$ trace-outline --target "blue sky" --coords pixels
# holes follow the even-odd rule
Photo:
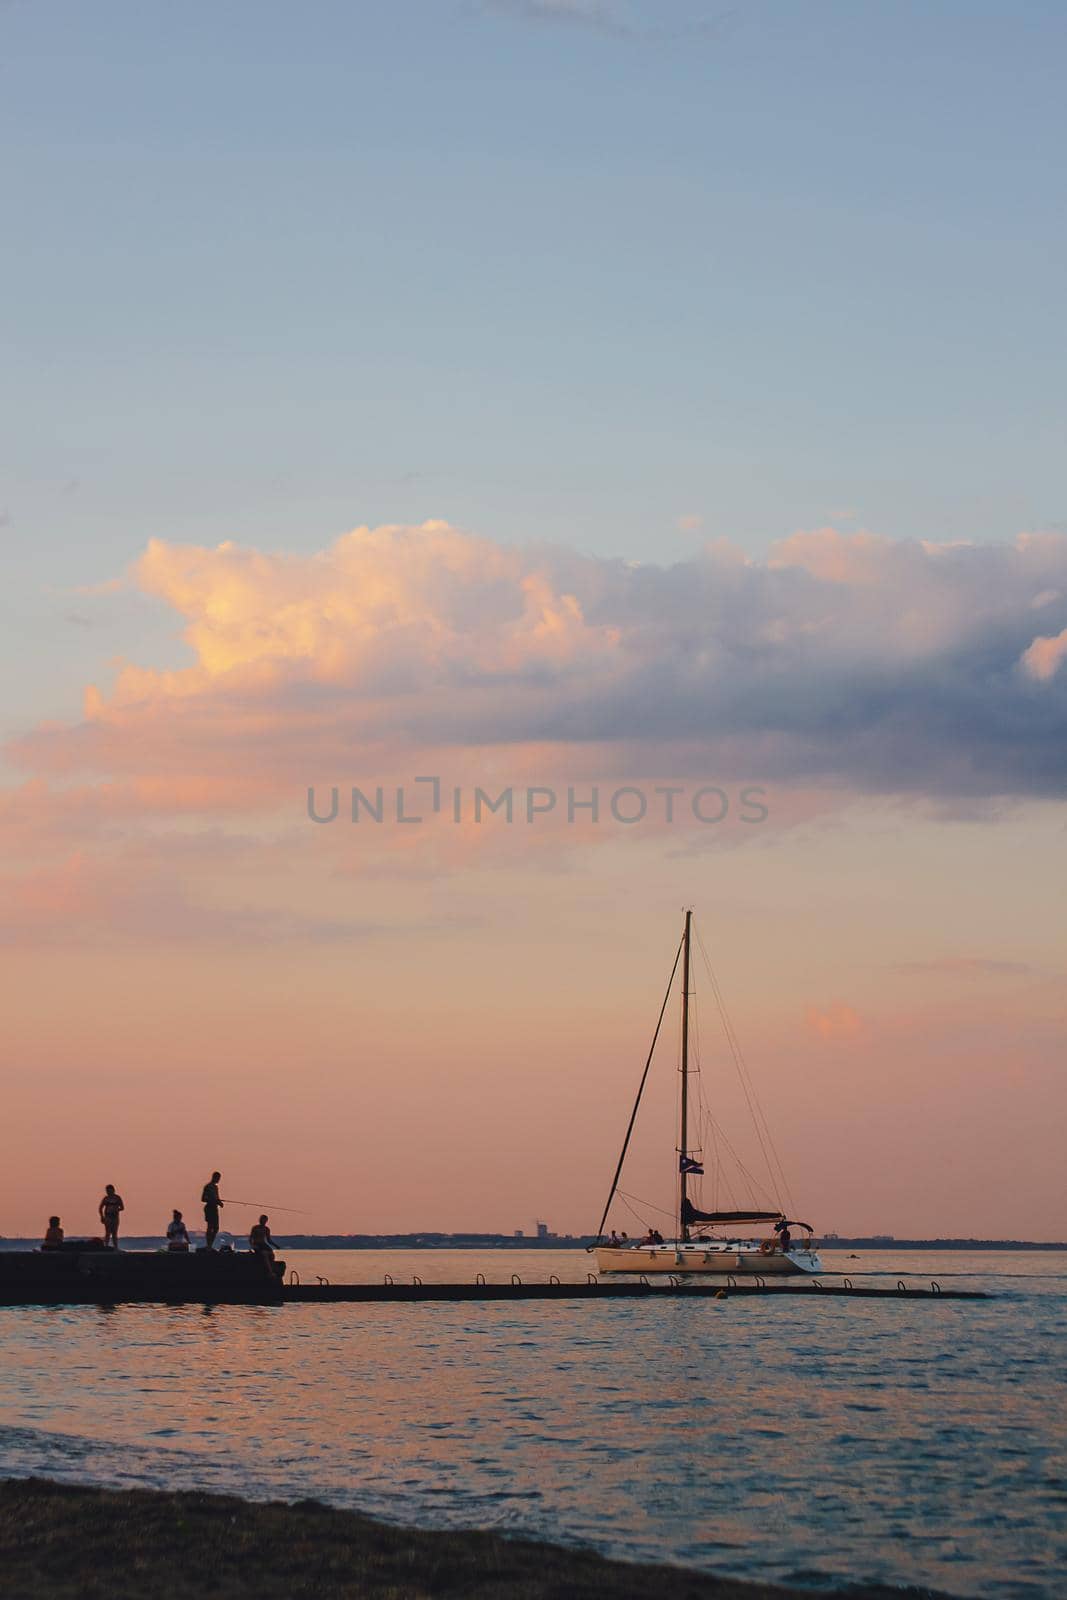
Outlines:
[[[63,640],[57,663],[38,672],[46,710],[100,653],[99,623],[125,652],[158,623],[144,600],[83,603],[68,590],[119,573],[150,537],[313,550],[354,524],[442,517],[502,541],[546,540],[631,559],[680,559],[704,538],[726,534],[754,552],[800,527],[862,525],[897,538],[993,540],[1063,524],[1063,54],[1067,17],[1061,4],[630,3],[584,0],[431,0],[187,3],[12,0],[0,8],[0,125],[5,196],[3,448],[0,511],[9,585],[4,605],[16,659],[53,624]]]
[[[605,1111],[645,1030],[683,902],[704,911],[806,1210],[845,1229],[1061,1236],[1063,1030],[1062,799],[1067,768],[1067,509],[1063,487],[1064,5],[839,0],[0,0],[0,358],[0,833],[0,936],[12,974],[5,1024],[20,1149],[56,1103],[67,1107],[57,1207],[74,1216],[107,1160],[147,1218],[174,1203],[186,1156],[230,1126],[230,1178],[271,1165],[321,1221],[419,1227],[451,1195],[441,1226],[526,1225],[543,1191],[543,1150],[558,1149],[555,1225],[588,1226],[614,1152]],[[430,772],[466,788],[630,782],[767,786],[768,827],[488,827],[442,813],[416,828],[312,827],[306,786],[398,784]],[[167,1139],[141,1138],[130,1166],[129,1106]],[[248,1126],[250,1082],[270,1112]]]

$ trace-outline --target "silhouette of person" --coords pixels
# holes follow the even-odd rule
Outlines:
[[[118,1249],[119,1216],[124,1209],[122,1197],[117,1193],[113,1184],[107,1184],[104,1195],[99,1204],[98,1213],[104,1229],[104,1246]]]
[[[210,1181],[204,1185],[201,1198],[204,1206],[205,1228],[205,1248],[211,1249],[218,1234],[220,1225],[219,1212],[224,1203],[220,1199],[218,1186],[221,1178],[221,1173],[216,1171],[212,1173]]]
[[[64,1233],[58,1216],[49,1217],[49,1224],[41,1247],[46,1250],[54,1250],[61,1249],[64,1241]]]
[[[180,1210],[174,1209],[172,1215],[172,1219],[166,1228],[167,1248],[169,1252],[188,1252],[190,1248],[189,1235]]]
[[[249,1239],[250,1250],[261,1257],[268,1265],[274,1261],[274,1243],[268,1224],[268,1216],[264,1213],[250,1230]]]

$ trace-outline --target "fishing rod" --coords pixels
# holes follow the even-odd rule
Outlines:
[[[228,1197],[220,1203],[253,1208],[266,1209],[295,1214],[310,1215],[310,1211],[273,1204],[268,1202],[253,1202],[243,1201]]]

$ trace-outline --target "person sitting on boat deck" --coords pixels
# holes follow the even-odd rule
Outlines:
[[[173,1209],[172,1218],[166,1229],[167,1249],[171,1252],[188,1252],[190,1248],[190,1240],[181,1210]]]
[[[250,1250],[266,1261],[268,1265],[274,1261],[274,1243],[268,1224],[268,1216],[264,1213],[250,1230],[249,1239]]]
[[[119,1215],[125,1209],[122,1197],[118,1195],[113,1184],[108,1184],[99,1205],[98,1213],[104,1228],[104,1246],[118,1249]]]
[[[618,1247],[621,1242],[615,1229],[613,1227],[608,1241],[609,1247]]]
[[[204,1185],[201,1198],[204,1207],[205,1227],[205,1248],[211,1250],[219,1231],[220,1221],[219,1212],[224,1203],[220,1199],[218,1186],[221,1178],[221,1172],[214,1171],[209,1182]]]
[[[788,1221],[782,1220],[774,1224],[774,1229],[778,1236],[778,1245],[782,1253],[785,1254],[791,1249],[791,1236]]]
[[[57,1250],[62,1248],[64,1240],[64,1235],[59,1216],[51,1216],[49,1220],[48,1227],[41,1247],[46,1250]]]

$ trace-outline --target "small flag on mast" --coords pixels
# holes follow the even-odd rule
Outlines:
[[[681,1174],[698,1175],[703,1175],[704,1169],[701,1162],[687,1155],[680,1155],[679,1170]]]

